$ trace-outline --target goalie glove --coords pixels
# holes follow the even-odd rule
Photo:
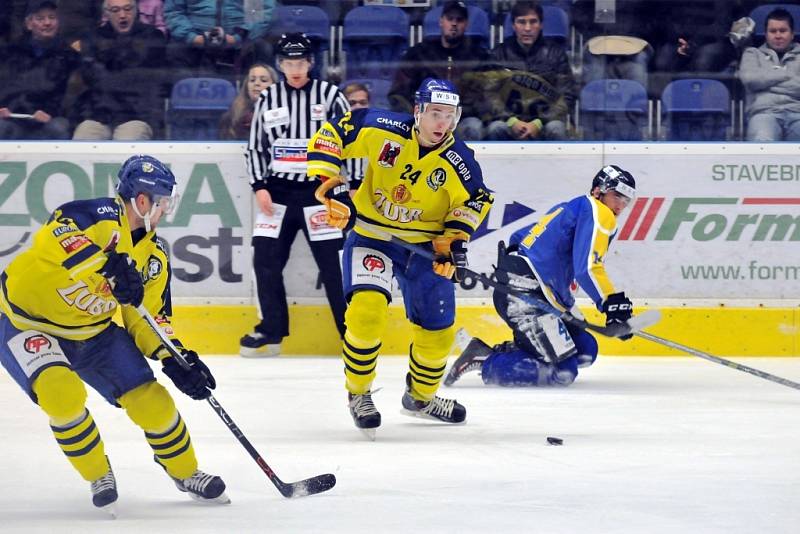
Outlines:
[[[602,310],[606,315],[606,326],[616,323],[624,323],[632,317],[632,302],[625,296],[624,292],[620,292],[609,295],[602,306]],[[633,335],[628,335],[624,336],[620,336],[620,339],[625,340],[631,339]]]
[[[458,282],[462,281],[465,277],[468,266],[467,251],[467,241],[459,236],[455,237],[438,237],[433,240],[433,244],[434,252],[437,258],[433,263],[433,269],[435,273],[449,279],[451,278]]]
[[[338,228],[346,232],[354,226],[355,222],[355,207],[349,194],[347,187],[340,178],[327,178],[315,191],[315,198],[326,207],[327,213],[327,223],[331,226]]]

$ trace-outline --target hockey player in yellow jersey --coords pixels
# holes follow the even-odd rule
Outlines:
[[[201,501],[228,502],[223,479],[200,471],[187,429],[168,391],[158,383],[144,356],[161,361],[164,371],[181,391],[195,399],[207,398],[216,384],[209,370],[193,351],[181,347],[170,326],[169,267],[167,252],[153,230],[164,213],[168,213],[175,201],[175,177],[170,170],[154,157],[137,155],[128,159],[120,168],[116,197],[74,201],[58,207],[47,222],[34,236],[32,246],[17,256],[0,275],[0,362],[27,394],[47,415],[57,443],[79,474],[90,483],[94,504],[113,513],[117,495],[115,478],[106,455],[101,435],[86,405],[87,394],[84,382],[99,392],[108,402],[125,410],[129,418],[143,430],[157,462],[173,480],[178,489]],[[135,308],[142,302],[182,351],[191,368],[184,370],[166,350]],[[112,316],[122,304],[123,328],[112,322]]]
[[[436,396],[454,338],[455,300],[452,279],[459,280],[467,263],[467,241],[489,211],[493,198],[483,183],[481,171],[470,148],[452,136],[460,115],[459,95],[449,81],[426,78],[416,93],[414,115],[364,109],[348,113],[341,119],[326,123],[308,143],[308,174],[318,176],[323,182],[317,191],[317,199],[327,206],[329,223],[345,230],[355,227],[346,240],[343,252],[344,291],[348,301],[343,353],[350,412],[356,425],[372,438],[382,419],[372,400],[372,384],[376,374],[377,357],[386,325],[393,276],[398,282],[413,331],[406,391],[401,401],[406,414],[452,423],[465,422],[466,409],[458,402]],[[368,163],[363,183],[351,201],[338,173],[344,159],[364,157]],[[439,259],[431,262],[386,239],[386,233],[433,250]]]

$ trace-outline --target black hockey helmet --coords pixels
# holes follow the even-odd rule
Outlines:
[[[600,188],[600,193],[603,194],[609,191],[615,191],[631,199],[635,198],[636,190],[636,186],[634,178],[631,173],[616,165],[606,165],[597,173],[592,182],[591,191],[598,187]]]
[[[304,58],[311,59],[313,56],[313,47],[309,38],[303,33],[288,33],[281,36],[276,45],[276,54],[279,59],[297,59]]]

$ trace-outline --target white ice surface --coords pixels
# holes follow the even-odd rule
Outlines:
[[[119,484],[118,519],[113,522],[91,505],[88,484],[78,477],[54,443],[45,418],[4,372],[0,372],[0,422],[2,429],[0,532],[162,533],[318,532],[327,533],[385,532],[676,533],[800,533],[800,391],[694,358],[602,358],[568,389],[509,389],[484,387],[475,373],[441,393],[457,397],[469,409],[466,426],[432,424],[399,414],[407,360],[399,357],[381,357],[374,399],[384,418],[376,442],[369,442],[354,428],[346,407],[341,362],[334,358],[247,360],[234,357],[207,358],[218,382],[217,399],[281,478],[289,482],[331,471],[339,482],[329,493],[290,500],[281,496],[207,404],[174,393],[189,428],[203,470],[224,476],[232,505],[212,506],[195,503],[179,493],[154,461],[142,434],[121,411],[108,406],[93,391],[88,402],[100,429]],[[738,361],[800,382],[800,359],[744,359]],[[564,446],[546,445],[547,435],[564,438]]]

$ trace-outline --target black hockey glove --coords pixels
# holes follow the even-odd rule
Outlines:
[[[185,368],[178,362],[176,358],[171,356],[167,357],[162,360],[163,367],[162,370],[172,381],[179,390],[188,396],[195,400],[202,400],[208,398],[212,393],[208,390],[216,388],[216,383],[209,369],[199,358],[196,352],[190,350],[182,349],[182,353],[186,361],[191,367]]]
[[[118,253],[111,251],[105,264],[98,272],[107,279],[111,288],[111,292],[120,304],[129,304],[136,307],[142,303],[144,295],[144,288],[141,276],[137,270],[135,262],[125,253]]]
[[[467,273],[466,270],[469,267],[467,255],[467,242],[463,240],[455,240],[451,243],[450,252],[451,260],[455,268],[454,280],[458,282],[462,281],[465,277]]]
[[[606,326],[616,323],[623,323],[631,318],[633,309],[632,302],[625,296],[624,292],[620,292],[609,295],[603,305],[603,311],[606,315]],[[620,336],[620,339],[627,340],[633,338],[632,334]]]

